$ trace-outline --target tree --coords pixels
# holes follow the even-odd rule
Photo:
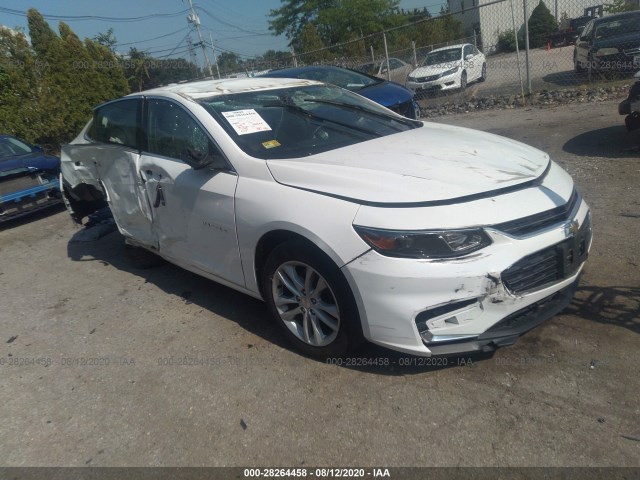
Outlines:
[[[103,33],[101,32],[97,34],[92,39],[99,44],[106,47],[113,52],[116,44],[117,44],[117,40],[114,34],[114,29],[110,27],[107,31]]]
[[[299,47],[300,51],[298,52],[305,63],[313,63],[320,62],[327,58],[327,51],[323,42],[317,32],[317,30],[313,23],[308,23],[302,30],[299,41],[300,46]]]
[[[535,48],[541,47],[547,44],[551,35],[557,28],[557,24],[555,19],[547,7],[542,0],[539,3],[534,9],[528,21],[529,39],[530,47]]]
[[[625,0],[613,0],[613,4],[605,4],[603,8],[605,12],[610,14],[617,13],[622,13],[622,12],[638,10],[639,7],[637,3],[629,2]]]
[[[279,8],[270,11],[269,29],[276,35],[284,34],[296,51],[301,51],[301,45],[302,33],[306,25],[313,23],[320,38],[325,45],[333,45],[345,42],[353,38],[370,34],[398,24],[398,19],[402,17],[397,8],[400,0],[281,0],[283,5]]]
[[[31,142],[48,145],[54,150],[74,137],[90,117],[93,106],[128,93],[128,87],[118,61],[107,48],[88,40],[83,43],[63,21],[59,25],[59,35],[55,33],[37,10],[31,8],[27,13],[31,49],[24,34],[4,29],[0,32],[0,130],[22,137]]]

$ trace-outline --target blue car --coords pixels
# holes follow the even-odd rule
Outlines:
[[[275,70],[259,76],[266,77],[273,77],[307,79],[333,84],[359,94],[386,107],[399,114],[409,118],[416,119],[420,118],[420,108],[415,100],[412,92],[399,84],[381,79],[367,74],[336,66],[307,66],[303,67]]]
[[[0,222],[27,214],[62,202],[59,179],[60,169],[60,159],[54,156],[45,154],[41,147],[31,145],[15,137],[8,135],[0,135]]]

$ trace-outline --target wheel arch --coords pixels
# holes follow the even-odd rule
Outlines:
[[[297,240],[316,250],[331,260],[339,269],[343,263],[335,252],[324,242],[318,239],[312,240],[312,236],[307,233],[297,232],[288,228],[278,228],[269,231],[263,234],[258,241],[254,253],[254,261],[253,270],[257,283],[260,295],[264,298],[260,281],[263,269],[270,254],[275,248],[284,243],[291,240]]]

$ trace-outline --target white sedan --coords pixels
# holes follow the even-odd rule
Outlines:
[[[184,268],[265,301],[274,320],[295,347],[309,356],[324,357],[346,354],[364,339],[396,350],[424,356],[488,350],[513,343],[517,337],[560,311],[570,301],[591,245],[590,212],[570,177],[545,153],[512,140],[471,130],[407,119],[347,90],[309,80],[268,78],[192,82],[134,94],[96,107],[93,119],[62,152],[62,188],[70,211],[77,221],[106,199],[121,233],[129,244],[152,252]]]
[[[416,94],[459,89],[464,90],[469,83],[476,81],[484,82],[487,77],[487,69],[485,56],[473,44],[461,44],[440,48],[428,53],[422,65],[409,74],[405,86]]]

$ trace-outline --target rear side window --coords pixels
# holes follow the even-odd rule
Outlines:
[[[89,138],[97,142],[106,143],[117,144],[140,150],[141,138],[141,113],[142,99],[125,99],[110,103],[98,108],[94,113],[94,117],[93,122],[89,131]]]

